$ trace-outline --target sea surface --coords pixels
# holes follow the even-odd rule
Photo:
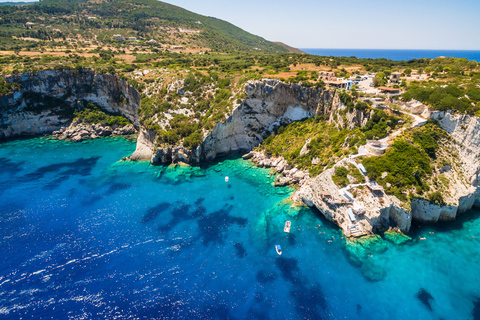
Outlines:
[[[480,319],[480,211],[464,214],[458,221],[446,224],[413,226],[410,238],[387,233],[375,240],[356,243],[346,242],[338,228],[310,209],[292,206],[288,199],[294,189],[273,187],[274,176],[235,156],[223,159],[204,167],[153,167],[147,162],[118,162],[134,150],[134,143],[122,138],[112,138],[76,143],[35,138],[1,143],[0,151],[0,319],[391,319]],[[291,234],[283,233],[285,220],[292,220]],[[283,254],[278,256],[274,244],[282,245]]]
[[[325,49],[303,48],[301,50],[313,55],[327,56],[344,57],[370,58],[373,59],[384,58],[397,61],[427,58],[434,58],[442,56],[447,57],[466,58],[470,60],[474,60],[480,63],[480,50],[414,50],[392,49]]]

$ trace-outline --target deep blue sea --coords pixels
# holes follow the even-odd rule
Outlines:
[[[409,235],[411,239],[389,235],[360,243],[347,243],[338,228],[310,209],[295,207],[287,200],[293,189],[272,187],[274,176],[237,157],[224,158],[206,167],[153,167],[147,162],[118,162],[134,150],[134,143],[119,137],[76,143],[34,138],[0,143],[0,319],[372,319],[480,319],[480,211],[470,212],[456,222],[431,226],[415,225]],[[283,233],[283,226],[287,219],[292,221],[291,234]],[[279,257],[273,248],[276,243],[283,247],[283,255]],[[224,176],[230,176],[229,183],[225,183]]]
[[[302,50],[310,54],[324,56],[351,57],[353,56],[359,58],[372,58],[370,59],[384,58],[397,61],[427,58],[434,58],[442,56],[448,57],[465,58],[479,62],[480,62],[480,50],[414,50],[392,49],[323,49],[303,48]]]

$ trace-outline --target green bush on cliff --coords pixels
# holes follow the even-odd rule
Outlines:
[[[11,93],[16,89],[20,89],[21,85],[17,83],[12,84],[7,82],[6,81],[4,77],[0,77],[0,97],[4,96]]]
[[[349,172],[350,171],[346,168],[342,166],[338,166],[336,167],[335,168],[335,172],[333,176],[332,177],[333,182],[339,187],[342,188],[346,187],[349,183],[347,176]]]
[[[86,122],[91,124],[95,124],[102,123],[110,126],[114,125],[123,126],[127,125],[131,123],[127,118],[122,115],[118,114],[113,114],[102,111],[99,107],[94,104],[88,102],[84,102],[84,109],[74,112],[74,117],[82,120]]]
[[[366,139],[380,139],[387,136],[393,129],[397,126],[399,118],[392,116],[388,115],[385,111],[381,110],[375,110],[373,116],[368,120],[366,124],[362,129],[364,133]]]
[[[393,194],[402,200],[406,198],[405,194],[406,190],[415,186],[422,188],[424,179],[428,176],[432,174],[432,169],[430,166],[431,160],[424,150],[405,141],[397,139],[386,153],[380,157],[370,157],[363,160],[363,164],[367,171],[368,176],[371,180],[375,180],[384,187],[387,194]],[[383,179],[380,178],[385,171],[389,174]],[[390,183],[390,187],[386,186]]]
[[[436,191],[429,194],[428,198],[431,203],[440,206],[445,206],[446,204],[440,191]]]
[[[355,147],[360,141],[363,135],[360,129],[350,130],[336,128],[334,125],[328,123],[324,116],[316,116],[315,118],[311,118],[295,122],[288,125],[279,127],[276,133],[271,135],[264,140],[260,147],[269,155],[282,156],[287,160],[289,164],[299,166],[299,168],[308,170],[312,176],[316,176],[323,171],[325,167],[329,167],[336,163],[338,158],[352,153]],[[311,142],[307,145],[308,153],[300,156],[300,151],[310,137]],[[351,140],[346,144],[347,137]]]

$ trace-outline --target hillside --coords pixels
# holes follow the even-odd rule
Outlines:
[[[297,48],[292,47],[281,42],[273,42],[276,44],[284,48],[290,52],[290,53],[305,54],[309,54]]]
[[[243,30],[225,21],[215,18],[199,15],[176,6],[154,0],[138,0],[132,1],[122,0],[100,1],[78,0],[45,0],[26,6],[3,6],[0,11],[1,21],[0,42],[8,48],[19,43],[19,39],[33,42],[40,40],[54,41],[69,39],[73,41],[91,41],[111,39],[114,34],[119,34],[125,37],[134,37],[141,41],[149,41],[169,47],[174,46],[227,52],[240,50],[245,51],[253,50],[267,52],[287,52],[285,48]]]

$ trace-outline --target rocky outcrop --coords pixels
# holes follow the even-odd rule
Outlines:
[[[243,156],[244,159],[249,159],[258,166],[266,168],[271,168],[281,175],[277,176],[275,180],[275,186],[295,185],[303,186],[310,178],[309,173],[290,166],[287,162],[283,157],[271,157],[267,156],[262,152],[256,151],[252,151]]]
[[[85,70],[77,72],[70,70],[49,70],[36,73],[30,73],[5,77],[7,82],[20,84],[21,89],[13,93],[0,98],[0,137],[9,137],[34,134],[47,134],[69,125],[73,117],[74,108],[81,108],[80,101],[85,101],[94,103],[107,112],[122,114],[127,118],[138,128],[138,108],[140,104],[140,94],[126,82],[114,75],[106,74],[98,74],[91,70]]]
[[[371,116],[375,112],[373,111],[359,110],[355,108],[348,110],[347,106],[341,101],[340,96],[338,90],[333,97],[329,110],[324,110],[330,115],[329,119],[329,123],[335,124],[339,128],[352,130],[357,127],[363,127],[367,122]]]
[[[137,139],[136,149],[132,155],[128,157],[131,161],[147,160],[151,160],[153,154],[155,134],[152,131],[142,128]]]
[[[392,227],[396,228],[404,232],[408,232],[411,225],[411,213],[401,207],[401,203],[396,197],[387,195],[382,192],[374,192],[366,186],[359,186],[349,191],[357,193],[354,199],[348,199],[344,194],[342,190],[336,186],[332,179],[335,169],[335,167],[326,170],[316,177],[307,181],[291,198],[295,201],[300,202],[317,209],[329,220],[341,227],[346,236],[360,236],[367,235],[382,230],[387,230]],[[352,221],[348,213],[351,209],[356,221]],[[335,166],[342,165],[341,161]]]
[[[103,124],[93,124],[85,123],[79,120],[75,120],[67,127],[63,127],[59,130],[52,133],[53,138],[60,140],[70,140],[75,142],[102,137],[112,136],[129,135],[136,133],[136,129],[132,124],[121,127],[115,125],[111,127]]]
[[[189,163],[196,163],[213,160],[217,156],[240,152],[247,152],[258,145],[278,127],[299,120],[314,116],[318,112],[323,112],[323,108],[331,101],[330,92],[319,88],[309,88],[294,84],[288,84],[275,80],[249,81],[245,86],[245,92],[247,96],[228,118],[225,122],[219,123],[213,129],[205,138],[203,142],[196,150],[190,151],[180,146],[164,148],[156,150],[151,162],[155,164],[175,162],[179,160]]]

